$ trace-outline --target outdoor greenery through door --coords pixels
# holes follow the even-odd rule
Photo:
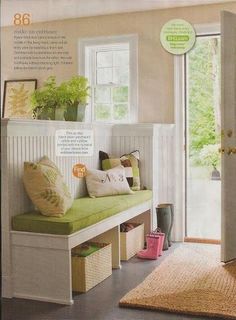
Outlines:
[[[185,56],[186,92],[186,201],[186,237],[209,239],[220,239],[221,217],[221,205],[220,156],[219,151],[221,134],[220,121],[220,35],[210,36],[201,36],[197,37],[196,46]]]

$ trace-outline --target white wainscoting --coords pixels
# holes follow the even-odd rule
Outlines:
[[[2,168],[2,202],[1,206],[2,210],[2,251],[3,297],[12,297],[11,278],[11,241],[10,237],[11,223],[12,216],[29,211],[33,207],[25,192],[22,180],[23,165],[24,161],[38,161],[42,156],[46,155],[56,163],[61,170],[72,193],[75,198],[85,195],[86,191],[85,184],[83,179],[78,179],[72,176],[72,169],[73,165],[79,162],[83,163],[89,168],[99,168],[99,149],[118,157],[125,153],[129,153],[135,150],[140,150],[140,171],[142,186],[153,190],[153,209],[158,203],[167,202],[174,202],[174,161],[174,125],[164,124],[135,124],[125,125],[93,124],[74,122],[31,120],[14,120],[2,119],[2,150],[1,154]],[[60,129],[90,129],[94,131],[94,153],[92,157],[56,157],[55,152],[55,132]],[[154,227],[156,223],[155,213],[153,219]]]
[[[64,176],[66,182],[74,198],[85,195],[86,191],[85,185],[83,179],[78,179],[72,176],[72,171],[73,165],[79,162],[83,163],[89,168],[99,168],[99,150],[106,150],[109,154],[111,151],[111,141],[112,127],[109,125],[94,125],[82,123],[54,121],[16,121],[12,120],[3,122],[2,138],[4,147],[3,152],[7,151],[7,154],[3,155],[3,166],[7,161],[7,166],[4,170],[8,177],[8,191],[10,200],[9,202],[10,216],[19,214],[29,210],[31,206],[24,189],[22,181],[23,161],[38,161],[42,156],[46,155],[57,164]],[[55,132],[59,129],[92,129],[94,132],[94,153],[92,157],[56,157],[55,152]]]
[[[158,203],[174,203],[174,187],[175,179],[174,164],[175,160],[174,143],[174,124],[130,124],[128,125],[114,125],[112,132],[112,154],[115,156],[119,156],[126,153],[129,153],[135,150],[140,150],[140,168],[141,182],[142,186],[153,190],[153,213]],[[156,216],[154,213],[153,218],[153,225],[156,226]]]
[[[79,162],[84,164],[89,168],[99,168],[99,150],[105,150],[110,153],[111,151],[111,137],[112,129],[111,125],[95,125],[75,122],[27,120],[10,120],[4,119],[2,122],[2,152],[1,156],[2,164],[2,202],[1,206],[2,210],[2,259],[3,263],[2,267],[3,281],[3,297],[11,296],[11,288],[9,280],[11,276],[11,259],[10,240],[11,220],[12,216],[26,212],[34,208],[26,194],[22,181],[23,165],[24,161],[38,161],[42,156],[46,155],[57,164],[64,176],[74,198],[85,195],[86,189],[84,179],[78,179],[72,176],[72,169],[73,165]],[[92,129],[94,132],[94,155],[91,157],[55,157],[55,131],[59,129]]]

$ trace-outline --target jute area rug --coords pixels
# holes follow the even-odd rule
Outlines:
[[[120,306],[127,307],[154,309],[163,311],[203,316],[228,318],[232,319],[236,319],[236,262],[225,265],[220,262],[220,245],[190,244],[184,244],[179,247],[168,257],[138,286],[123,297],[120,301]]]

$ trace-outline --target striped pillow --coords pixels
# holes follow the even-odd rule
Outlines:
[[[139,151],[137,150],[135,151],[134,151],[129,154],[122,155],[120,158],[113,158],[103,159],[102,162],[102,170],[108,170],[117,166],[122,165],[125,169],[125,175],[130,187],[133,191],[137,191],[140,190],[140,182],[139,161]]]

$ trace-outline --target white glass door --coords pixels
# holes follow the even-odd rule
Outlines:
[[[222,261],[227,262],[236,259],[236,15],[229,12],[222,12],[221,20],[222,40],[222,105],[222,128],[224,134],[222,140],[222,183],[223,181],[222,190],[222,239],[221,254]]]

